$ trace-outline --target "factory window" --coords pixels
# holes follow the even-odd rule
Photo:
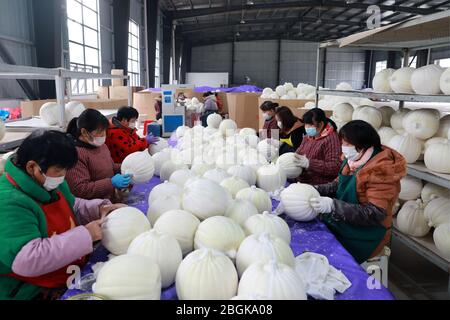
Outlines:
[[[160,82],[160,43],[157,39],[156,44],[156,53],[155,58],[156,56],[155,63],[155,88],[156,88],[160,87],[161,83]]]
[[[417,66],[417,57],[415,56],[411,57],[409,59],[409,67],[416,68]]]
[[[435,60],[435,64],[436,64],[444,68],[450,68],[450,58],[446,58],[448,59],[443,59]]]
[[[380,61],[376,62],[376,73],[377,73],[387,68],[387,62],[385,59],[384,61]]]
[[[70,68],[75,71],[94,73],[100,73],[100,53],[99,30],[99,11],[98,0],[67,0],[67,21],[69,44]],[[83,94],[92,93],[96,91],[98,87],[98,80],[92,79],[82,79],[78,80],[72,80],[72,94]]]
[[[139,25],[137,23],[130,19],[129,23],[128,58],[128,73],[130,77],[132,86],[140,86],[140,39],[139,35],[140,31]]]

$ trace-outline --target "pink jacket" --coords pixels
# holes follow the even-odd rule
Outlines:
[[[79,226],[64,233],[47,238],[41,238],[35,239],[26,244],[17,255],[14,260],[12,267],[12,271],[18,275],[24,277],[35,277],[43,275],[59,269],[88,254],[92,253],[93,249],[92,239],[88,230],[83,226],[92,221],[100,219],[99,206],[111,204],[110,200],[102,200],[98,199],[92,200],[87,200],[76,198],[74,209],[75,215],[80,225]]]

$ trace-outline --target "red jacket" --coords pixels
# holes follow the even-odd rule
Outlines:
[[[264,123],[263,130],[266,131],[267,136],[265,137],[268,138],[272,138],[272,130],[279,130],[276,118],[275,119],[275,116],[270,119],[265,121]]]
[[[129,155],[135,152],[142,151],[148,148],[148,144],[145,138],[141,138],[137,135],[136,131],[125,127],[120,124],[116,118],[112,118],[109,129],[107,131],[107,135],[106,144],[110,150],[111,156],[115,163],[122,163],[125,158]]]
[[[296,153],[306,156],[309,161],[309,168],[300,175],[299,180],[302,183],[317,185],[328,183],[334,181],[337,177],[342,163],[341,158],[342,153],[340,140],[335,130],[328,127],[329,131],[326,135],[316,138],[305,137],[302,142]]]

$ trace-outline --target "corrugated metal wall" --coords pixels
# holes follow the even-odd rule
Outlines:
[[[278,41],[269,41],[235,42],[234,78],[230,82],[241,85],[245,81],[244,77],[249,76],[252,82],[261,87],[273,87],[278,85],[278,65]],[[280,83],[291,82],[296,85],[301,82],[315,85],[316,71],[317,43],[282,40],[281,45],[280,68]],[[326,68],[326,87],[335,88],[337,84],[344,81],[351,83],[357,90],[363,86],[364,78],[365,54],[363,50],[357,50],[349,49],[345,50],[333,49],[328,49]],[[192,72],[231,72],[232,43],[198,47],[194,47],[192,53]]]
[[[30,0],[0,0],[0,42],[14,59],[16,64],[21,65],[36,65],[36,58],[34,44],[33,22],[32,5]],[[25,94],[15,80],[0,80],[0,98],[26,98]],[[32,83],[33,89],[36,89],[35,83]],[[1,58],[0,61],[4,62]]]

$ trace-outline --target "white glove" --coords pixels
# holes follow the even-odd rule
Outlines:
[[[312,198],[310,199],[310,203],[314,210],[318,213],[330,213],[334,210],[334,206],[333,199],[332,199],[328,197],[321,197],[317,198]]]
[[[295,154],[295,162],[294,162],[296,165],[305,169],[308,169],[309,167],[309,161],[307,157],[302,155]]]

